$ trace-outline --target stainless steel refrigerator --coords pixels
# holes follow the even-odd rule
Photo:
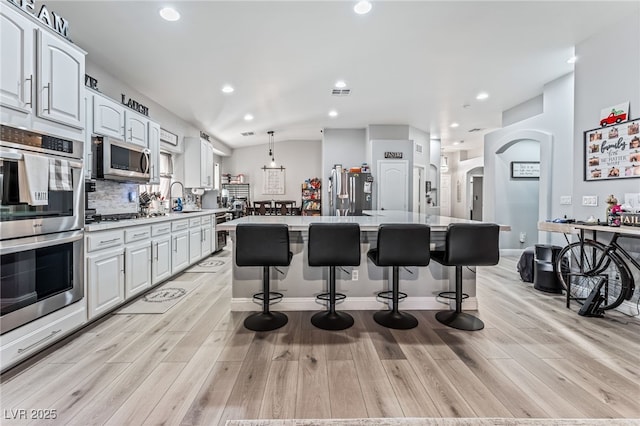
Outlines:
[[[372,209],[373,176],[368,172],[349,172],[340,165],[335,165],[331,172],[329,184],[329,207],[330,215],[341,216],[361,216],[363,211]]]

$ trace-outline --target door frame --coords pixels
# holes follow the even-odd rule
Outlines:
[[[414,163],[412,171],[412,186],[411,190],[412,196],[411,205],[412,203],[412,210],[416,200],[413,199],[413,193],[415,192],[415,188],[413,186],[413,174],[416,168],[421,169],[421,173],[419,181],[419,187],[417,192],[418,196],[418,200],[419,213],[426,213],[427,206],[426,203],[426,191],[422,191],[426,186],[426,182],[428,179],[428,168],[424,165]]]

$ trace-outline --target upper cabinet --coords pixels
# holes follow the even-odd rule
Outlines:
[[[214,184],[213,173],[214,168],[213,161],[214,157],[213,152],[213,148],[209,142],[200,138],[185,138],[185,150],[184,154],[185,168],[185,179],[184,183],[185,187],[196,188],[212,189]]]
[[[161,129],[159,124],[149,121],[149,139],[150,161],[150,179],[149,184],[160,184],[160,131]]]
[[[95,92],[94,97],[94,109],[93,132],[100,135],[113,137],[128,142],[145,147],[149,148],[149,132],[148,127],[150,122],[148,118],[131,110],[111,99]]]
[[[0,4],[0,32],[2,59],[0,66],[0,103],[3,107],[1,120],[3,124],[25,127],[40,131],[76,138],[84,136],[84,92],[85,52],[59,36],[42,27],[10,5]]]

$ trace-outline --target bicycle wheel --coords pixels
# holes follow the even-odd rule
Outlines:
[[[628,273],[621,259],[614,253],[607,252],[604,244],[591,240],[586,240],[582,243],[578,242],[572,243],[563,248],[558,255],[555,263],[558,278],[573,299],[582,305],[595,289],[600,289],[600,294],[603,299],[600,309],[606,310],[614,308],[620,305],[627,294],[630,281]]]

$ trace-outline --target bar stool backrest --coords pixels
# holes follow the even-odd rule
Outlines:
[[[377,266],[427,266],[430,261],[430,226],[423,224],[381,224],[378,230],[377,243]]]
[[[289,266],[291,259],[288,226],[284,224],[238,224],[236,227],[236,238],[235,245],[237,266]]]
[[[360,263],[360,226],[356,223],[310,223],[309,228],[308,261],[310,266],[358,266]]]
[[[455,223],[448,226],[446,237],[446,246],[444,260],[448,265],[454,266],[458,265],[469,266],[485,266],[494,265],[499,262],[499,227],[497,224],[485,223]]]

